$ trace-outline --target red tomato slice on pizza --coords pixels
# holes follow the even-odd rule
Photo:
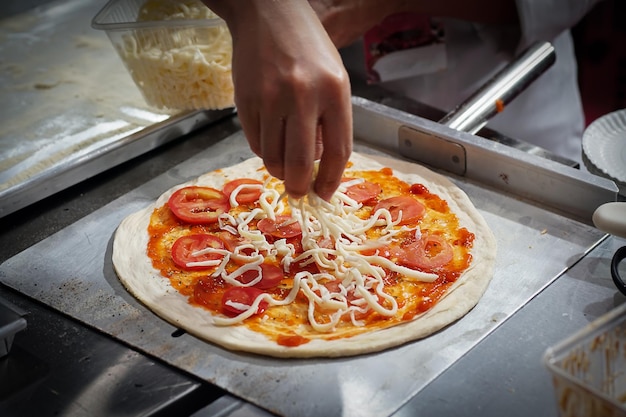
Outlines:
[[[175,191],[168,200],[168,206],[177,218],[192,224],[198,224],[213,223],[217,222],[219,215],[229,210],[230,206],[226,197],[221,191],[210,187],[188,186]]]
[[[447,264],[452,260],[454,255],[452,246],[440,236],[433,234],[422,235],[420,240],[410,244],[404,247],[404,253],[400,260],[403,265],[413,268],[427,270],[433,270],[441,267]]]
[[[276,287],[283,280],[284,276],[283,271],[278,266],[265,263],[260,265],[261,280],[252,286],[261,289],[270,289]],[[240,282],[244,284],[248,284],[258,278],[259,271],[254,269],[247,271],[235,278]]]
[[[221,231],[217,233],[217,234],[221,240],[225,243],[226,249],[230,251],[230,252],[234,252],[237,247],[245,242],[245,241],[241,236],[233,234],[227,231]]]
[[[378,184],[368,181],[364,180],[348,187],[345,192],[346,195],[354,200],[358,203],[365,204],[373,202],[379,196],[382,191],[382,187]],[[351,178],[343,178],[341,182],[347,182],[354,180]]]
[[[425,206],[412,197],[400,195],[382,200],[377,203],[372,212],[373,214],[379,209],[387,209],[391,214],[391,218],[393,222],[397,221],[400,217],[399,225],[405,225],[416,221],[422,218],[426,211]]]
[[[198,270],[212,268],[217,265],[224,258],[224,254],[213,251],[210,249],[225,249],[225,243],[218,237],[214,235],[204,234],[194,234],[179,237],[172,246],[171,253],[172,259],[177,266],[186,270]],[[194,263],[205,263],[205,265],[194,265]]]
[[[222,294],[227,284],[221,277],[214,277],[206,275],[202,277],[194,284],[193,291],[193,301],[197,304],[205,306],[212,309],[221,310]]]
[[[291,216],[287,215],[277,215],[275,220],[268,218],[264,218],[259,221],[257,225],[258,229],[262,232],[277,238],[291,238],[300,235],[302,231],[301,227],[297,220]]]
[[[242,313],[253,304],[257,297],[264,293],[262,290],[254,287],[231,287],[225,291],[222,297],[222,310],[225,315],[232,317],[236,316]],[[268,308],[269,304],[265,301],[261,301],[255,313],[256,314],[261,314]]]
[[[236,195],[235,199],[238,204],[247,204],[257,202],[263,190],[262,188],[263,184],[262,181],[249,178],[238,178],[225,184],[223,188],[223,192],[229,200],[231,195],[238,187],[243,186]]]
[[[360,253],[366,256],[375,256],[373,255],[381,256],[388,259],[393,260],[404,257],[404,250],[400,246],[393,244],[395,245],[388,245],[378,246],[367,249],[361,250]]]

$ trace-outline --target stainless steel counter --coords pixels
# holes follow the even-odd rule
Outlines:
[[[573,200],[568,189],[581,190],[580,198],[594,205],[615,197],[615,186],[590,175],[581,175],[577,170],[522,153],[465,133],[362,100],[355,100],[355,150],[377,156],[384,151],[371,148],[375,140],[379,146],[393,143],[399,126],[424,129],[452,140],[465,150],[466,173],[460,177],[445,173],[469,195],[496,235],[498,247],[494,277],[478,305],[458,322],[422,340],[370,355],[333,359],[298,359],[284,360],[232,352],[183,333],[157,316],[127,293],[115,275],[110,258],[112,236],[122,219],[155,199],[168,188],[211,170],[231,165],[252,156],[242,132],[238,131],[44,240],[0,264],[0,282],[122,342],[140,351],[268,410],[290,416],[326,415],[367,416],[391,415],[484,339],[602,240],[603,234],[589,225],[564,215]],[[413,165],[392,154],[384,157],[389,167],[411,173]],[[574,216],[585,212],[588,222],[592,212],[581,203],[569,212]],[[559,206],[558,213],[548,209],[550,204]],[[482,161],[491,159],[492,172]],[[365,398],[369,398],[367,409],[361,404]]]
[[[393,417],[457,417],[494,416],[526,417],[530,416],[555,417],[559,415],[549,372],[542,363],[542,356],[548,347],[569,336],[624,302],[626,298],[614,288],[610,276],[610,259],[619,247],[626,245],[626,240],[609,236],[570,270],[539,294],[530,302],[397,411]],[[267,417],[267,412],[242,401],[226,396],[196,412],[193,417],[225,416],[236,417],[248,416]],[[626,265],[622,265],[620,271],[626,271]],[[219,413],[228,406],[227,412]]]
[[[27,311],[27,328],[16,334],[11,353],[0,361],[0,416],[83,416],[106,415],[155,416],[187,415],[224,394],[222,390],[165,364],[107,336],[100,332],[0,284],[0,296]],[[240,128],[236,119],[230,118],[211,128],[159,148],[0,219],[0,264],[26,249],[81,219],[88,214],[197,153]]]
[[[588,253],[582,253],[580,260],[431,382],[405,404],[398,404],[397,415],[487,415],[530,415],[557,416],[549,375],[541,363],[541,356],[547,347],[625,300],[612,286],[609,274],[609,260],[615,249],[626,242],[610,237]],[[182,407],[185,416],[204,406],[220,406],[225,415],[244,411],[265,414],[262,410],[236,400],[213,402],[223,391],[204,381],[164,364],[159,360],[116,341],[1,285],[0,294],[29,311],[29,325],[25,331],[17,334],[14,344],[16,356],[11,359],[22,363],[25,356],[33,366],[20,384],[29,388],[18,390],[22,401],[41,396],[45,401],[27,403],[41,415],[51,415],[61,409],[74,416],[99,414],[103,407],[120,407],[128,410],[130,415],[142,415],[123,401],[125,397],[106,397],[115,403],[87,401],[85,396],[95,391],[61,390],[72,370],[81,370],[71,379],[80,387],[103,385],[102,389],[129,384],[135,402],[144,397],[154,412],[172,403]],[[237,119],[228,119],[95,177],[0,220],[0,261],[4,262],[41,240],[79,220],[84,216],[132,190],[159,174],[238,131]],[[130,380],[124,369],[149,368],[158,374],[164,372],[166,376],[159,376],[160,383],[148,390],[142,373],[131,372],[135,377]],[[10,415],[25,415],[23,402],[21,408],[15,408],[16,403],[3,398],[0,402],[0,411]],[[148,380],[156,381],[147,373]]]
[[[569,336],[617,306],[626,302],[626,298],[614,288],[610,275],[610,260],[615,250],[626,244],[624,239],[611,237],[589,253],[571,269],[543,291],[474,349],[402,408],[396,415],[401,416],[531,416],[557,416],[557,404],[549,373],[542,363],[542,356],[546,348]],[[626,272],[626,264],[621,270]]]
[[[23,297],[0,288],[0,299],[9,300],[27,310],[27,329],[16,334],[17,340],[7,357],[0,359],[0,416],[88,416],[103,415],[156,416],[187,415],[219,397],[223,392],[177,371],[172,370],[160,362],[132,350],[86,327],[81,326],[41,305],[27,300]]]
[[[48,0],[40,7],[0,20],[0,99],[3,105],[0,115],[0,217],[23,207],[190,132],[199,127],[233,114],[234,109],[178,112],[152,109],[147,105],[105,33],[91,28],[91,20],[107,0]],[[13,8],[16,2],[3,2],[0,6],[0,15],[29,6],[32,2]]]

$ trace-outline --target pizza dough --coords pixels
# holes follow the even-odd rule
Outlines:
[[[189,303],[186,297],[170,286],[170,281],[153,268],[151,260],[146,251],[149,239],[147,230],[153,210],[165,204],[172,193],[183,186],[202,185],[220,189],[225,182],[238,178],[254,178],[259,176],[258,169],[263,166],[261,159],[255,157],[236,165],[203,175],[192,181],[172,188],[159,197],[156,202],[124,219],[115,233],[112,258],[116,273],[127,290],[160,317],[198,337],[228,349],[278,357],[339,357],[375,352],[423,338],[458,320],[477,304],[492,278],[496,252],[496,241],[488,225],[465,193],[445,177],[419,165],[402,161],[353,153],[351,170],[379,170],[384,167],[392,167],[395,176],[409,183],[424,183],[430,192],[444,199],[458,218],[461,227],[465,227],[476,236],[471,251],[472,261],[469,267],[432,309],[410,321],[388,328],[334,340],[312,340],[308,343],[293,347],[279,345],[262,334],[254,332],[243,325],[224,326],[215,324],[209,311]]]

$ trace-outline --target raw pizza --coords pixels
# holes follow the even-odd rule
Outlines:
[[[476,305],[491,279],[497,244],[487,224],[464,192],[444,177],[420,166],[395,160],[381,159],[354,153],[346,168],[341,185],[329,203],[312,194],[296,201],[285,196],[282,182],[269,175],[258,157],[209,173],[165,192],[154,204],[124,219],[115,234],[112,262],[122,283],[136,297],[159,316],[194,335],[228,349],[281,357],[339,357],[378,351],[425,337],[459,319]]]

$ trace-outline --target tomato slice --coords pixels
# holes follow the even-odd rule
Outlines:
[[[373,214],[379,209],[386,209],[390,211],[392,220],[394,222],[398,219],[400,215],[402,216],[399,225],[404,225],[418,220],[422,218],[426,210],[425,206],[410,196],[396,196],[379,201],[372,211]]]
[[[346,195],[356,201],[357,203],[366,204],[374,201],[382,191],[382,188],[379,184],[367,181],[363,181],[348,187],[345,192]],[[345,182],[353,180],[352,178],[343,178],[341,182]]]
[[[173,193],[168,202],[168,206],[177,218],[186,222],[194,224],[213,223],[217,221],[219,214],[229,211],[230,207],[227,197],[220,191],[209,187],[193,186],[189,186],[180,189]]]
[[[225,281],[220,277],[202,276],[195,284],[193,290],[193,301],[199,305],[203,305],[213,310],[218,310],[221,308],[222,298],[222,292],[226,285]]]
[[[237,316],[246,310],[239,310],[236,306],[228,304],[231,303],[241,304],[245,306],[250,306],[253,304],[257,297],[264,293],[262,290],[254,287],[231,287],[225,291],[222,297],[222,312],[226,315],[232,317]],[[261,301],[255,314],[261,314],[270,306],[266,301]]]
[[[235,189],[241,185],[254,185],[254,187],[243,187],[237,194],[235,200],[240,204],[254,203],[258,200],[262,192],[262,187],[257,187],[263,185],[263,182],[259,180],[248,178],[239,178],[226,183],[223,188],[223,192],[229,200],[232,193]]]
[[[312,274],[316,274],[320,273],[320,268],[316,262],[309,262],[308,263],[306,259],[296,263],[291,264],[290,269],[290,274],[293,276],[299,272],[308,272]]]
[[[249,245],[247,247],[237,250],[241,245],[247,242],[244,238],[239,235],[235,235],[227,231],[221,231],[216,234],[224,241],[226,249],[232,253],[237,252],[238,255],[253,256],[256,252],[254,248]],[[231,256],[230,261],[239,264],[243,264],[249,261],[239,257]]]
[[[371,256],[375,255],[380,256],[392,260],[403,257],[404,253],[403,249],[397,245],[385,245],[383,246],[375,247],[368,249],[361,250],[360,253],[366,256]]]
[[[260,289],[270,289],[275,287],[280,284],[284,277],[282,269],[275,265],[264,263],[260,265],[261,273],[261,280],[253,286]],[[248,284],[258,277],[258,274],[256,270],[249,270],[235,278],[240,282],[244,284]]]
[[[229,252],[234,252],[236,247],[245,241],[241,236],[233,234],[227,231],[221,231],[216,234],[224,243],[226,248]]]
[[[404,253],[400,260],[402,264],[410,268],[431,270],[442,267],[450,262],[453,258],[453,248],[444,238],[438,235],[428,234],[423,236],[420,240],[412,243],[404,247]]]
[[[176,265],[185,270],[198,270],[203,269],[212,268],[216,265],[206,266],[188,266],[188,264],[193,262],[216,261],[222,260],[225,255],[212,252],[196,255],[193,254],[206,248],[221,249],[225,249],[225,243],[219,237],[208,234],[193,234],[180,237],[176,240],[172,246],[171,253],[172,259]]]
[[[334,293],[340,293],[341,289],[340,284],[341,284],[341,280],[337,279],[333,280],[330,280],[322,284],[328,289],[329,292]]]
[[[302,232],[300,225],[296,219],[288,215],[277,215],[275,221],[268,218],[261,219],[257,224],[258,229],[262,232],[278,238],[291,238],[300,235]]]

